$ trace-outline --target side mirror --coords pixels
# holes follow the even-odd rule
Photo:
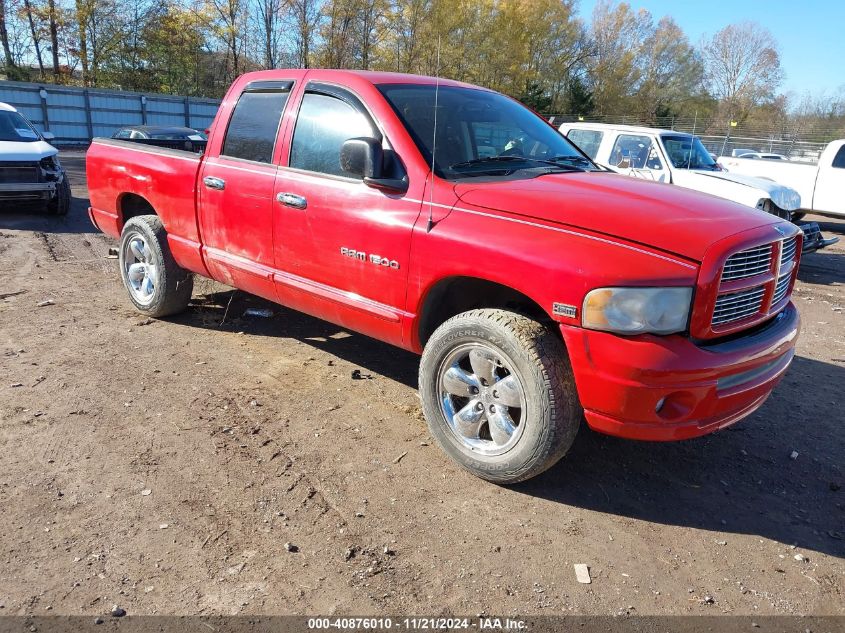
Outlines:
[[[342,146],[340,156],[340,165],[342,170],[352,176],[359,177],[363,179],[381,177],[383,154],[381,144],[373,138],[350,138]]]
[[[41,134],[43,139],[47,141],[51,141],[55,139],[55,135],[52,132],[46,131]]]
[[[342,170],[352,176],[362,178],[365,184],[373,188],[396,192],[406,192],[408,187],[407,179],[401,179],[384,177],[384,153],[380,142],[375,139],[366,137],[348,139],[342,146],[340,154],[340,165]]]

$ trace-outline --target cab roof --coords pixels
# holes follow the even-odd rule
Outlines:
[[[409,84],[450,86],[489,90],[479,86],[446,78],[441,78],[419,75],[390,72],[355,70],[323,69],[274,69],[248,73],[248,81],[263,80],[283,80],[295,77],[305,77],[309,80],[318,81],[341,81],[345,78],[354,77],[374,85],[389,84]]]
[[[566,122],[559,125],[557,129],[578,129],[609,130],[645,134],[668,134],[682,136],[693,136],[690,133],[676,130],[656,128],[644,126],[636,126],[617,124],[611,124],[595,122]]]

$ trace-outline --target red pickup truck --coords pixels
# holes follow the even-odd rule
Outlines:
[[[463,467],[486,480],[511,484],[541,473],[567,452],[584,417],[592,430],[642,440],[674,440],[703,435],[736,422],[760,407],[791,363],[800,319],[790,299],[801,251],[801,231],[771,215],[680,188],[614,175],[598,167],[533,111],[496,92],[458,82],[398,74],[323,70],[274,70],[243,75],[231,87],[216,116],[204,155],[108,139],[95,139],[86,156],[92,222],[120,242],[120,270],[131,301],[143,313],[160,318],[186,309],[196,273],[420,354],[419,388],[430,430],[444,450]]]

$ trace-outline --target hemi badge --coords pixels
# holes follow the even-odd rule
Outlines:
[[[577,317],[577,310],[576,306],[555,302],[553,305],[553,312],[555,315],[573,318]]]

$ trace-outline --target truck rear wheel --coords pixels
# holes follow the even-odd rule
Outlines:
[[[446,453],[462,467],[482,479],[501,484],[513,484],[536,476],[556,463],[569,449],[577,433],[582,415],[567,354],[563,343],[541,323],[522,315],[504,310],[480,309],[460,314],[443,323],[431,336],[422,355],[419,382],[425,415],[432,434]]]
[[[159,218],[154,215],[143,215],[131,218],[125,224],[122,232],[119,253],[119,260],[122,279],[131,300],[138,310],[152,317],[161,317],[179,313],[187,307],[191,297],[193,286],[193,276],[176,263],[170,251],[166,236],[166,232]]]

